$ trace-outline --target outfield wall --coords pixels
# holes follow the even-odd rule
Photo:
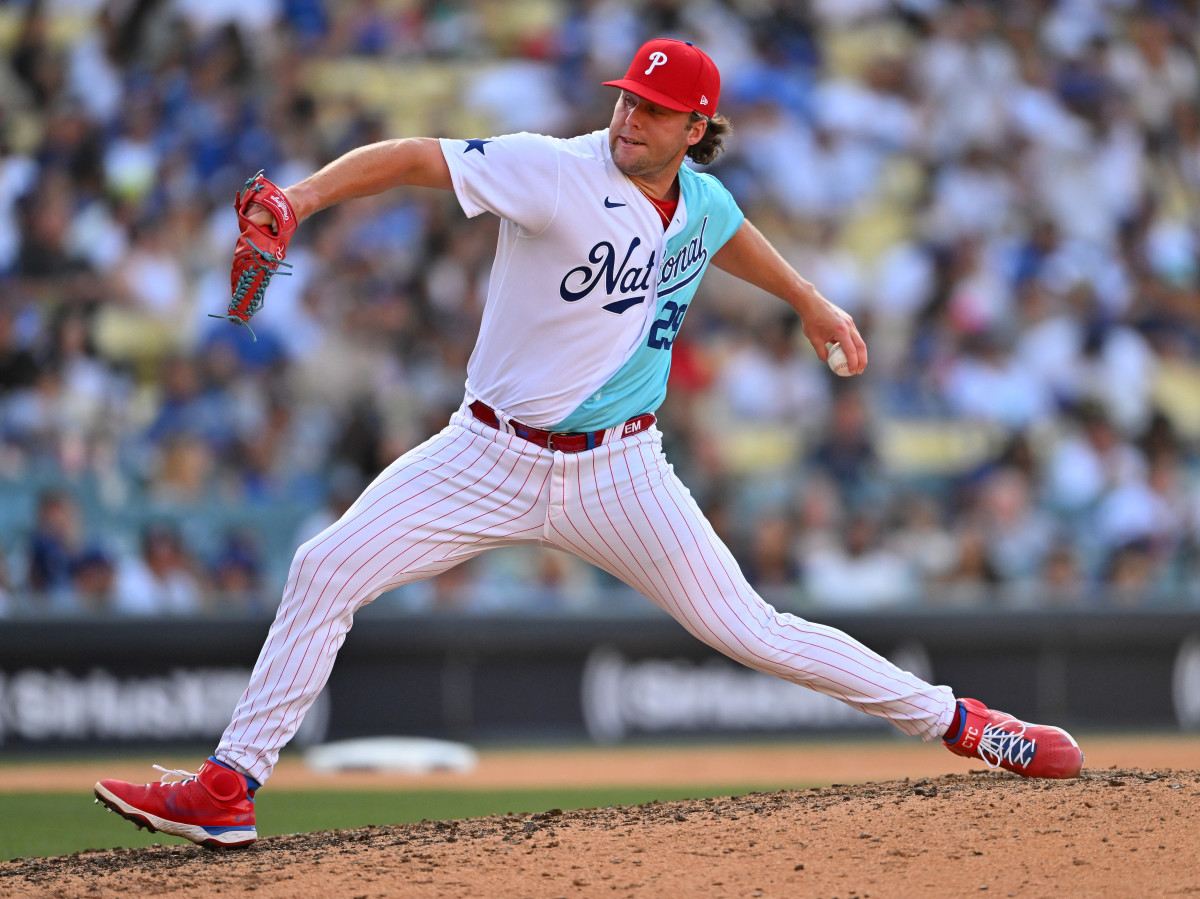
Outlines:
[[[667,617],[395,618],[364,614],[350,634],[328,686],[297,737],[299,744],[369,735],[418,735],[477,741],[559,738],[610,741],[691,735],[752,735],[888,731],[888,726],[825,697],[736,665],[699,643]],[[1200,612],[1037,613],[929,613],[825,616],[820,621],[846,631],[910,671],[1031,720],[1048,720],[1081,730],[1138,728],[1200,730]],[[7,621],[0,623],[0,750],[121,747],[212,742],[224,728],[268,630],[269,620],[258,619]]]

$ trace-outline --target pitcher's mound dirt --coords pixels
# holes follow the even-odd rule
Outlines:
[[[919,779],[604,809],[503,816],[266,838],[245,851],[212,852],[189,846],[88,853],[0,864],[0,897],[231,896],[373,899],[377,897],[841,897],[1082,896],[1128,897],[1200,895],[1200,771],[1112,769],[1086,772],[1076,781],[1032,781],[989,770]]]

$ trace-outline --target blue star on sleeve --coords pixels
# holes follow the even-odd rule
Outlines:
[[[486,155],[484,145],[493,141],[485,139],[469,139],[465,141],[467,145],[464,150],[464,154],[473,150],[478,150],[481,155]]]

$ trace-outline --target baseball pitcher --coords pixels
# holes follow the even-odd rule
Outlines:
[[[721,80],[713,60],[689,42],[658,39],[641,46],[622,79],[608,128],[565,140],[525,133],[482,139],[399,139],[360,147],[283,191],[260,174],[248,181],[236,204],[243,231],[235,252],[229,319],[244,325],[259,308],[298,223],[326,206],[403,185],[453,190],[466,216],[493,213],[502,221],[479,336],[469,361],[463,403],[444,430],[390,464],[338,522],[297,550],[277,615],[244,693],[216,751],[195,774],[167,770],[160,783],[138,785],[105,779],[95,786],[97,800],[135,823],[214,847],[246,846],[256,840],[253,797],[327,680],[356,611],[387,590],[438,574],[492,547],[529,543],[571,552],[630,584],[674,617],[695,637],[743,664],[836,698],[926,741],[941,741],[953,752],[1030,777],[1075,777],[1084,759],[1076,742],[1060,728],[1028,724],[905,672],[842,632],[778,612],[756,594],[664,456],[653,414],[665,396],[673,342],[710,264],[780,297],[797,311],[804,334],[822,360],[836,343],[854,375],[867,366],[867,349],[852,319],[795,272],[742,213],[719,181],[683,165],[685,158],[708,164],[718,155],[731,126],[717,111]]]

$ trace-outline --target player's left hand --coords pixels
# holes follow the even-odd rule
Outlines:
[[[867,347],[851,316],[839,307],[818,294],[802,316],[802,331],[821,360],[826,362],[828,354],[827,344],[839,344],[845,354],[851,375],[861,374],[867,365],[868,357]]]

